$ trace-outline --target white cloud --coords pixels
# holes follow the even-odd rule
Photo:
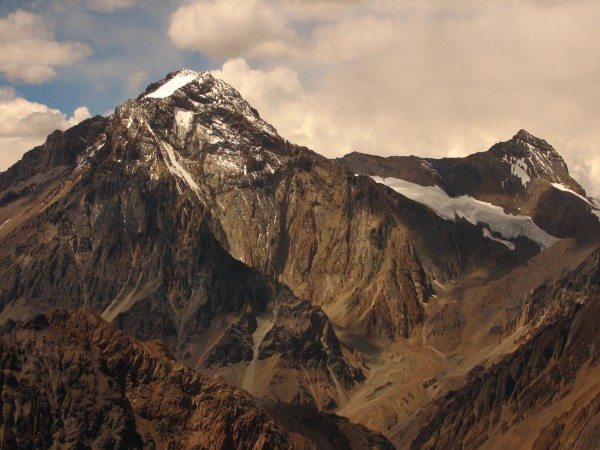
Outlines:
[[[563,155],[573,174],[591,194],[598,195],[600,191],[598,152],[600,111],[597,106],[600,99],[600,49],[600,3],[592,1],[554,2],[549,7],[537,1],[521,2],[358,1],[348,2],[317,0],[298,2],[282,0],[265,2],[278,25],[268,33],[271,39],[282,38],[278,46],[292,48],[284,56],[257,51],[256,37],[239,30],[228,36],[228,22],[211,15],[213,35],[209,46],[201,37],[206,31],[195,32],[190,14],[185,38],[178,41],[214,57],[226,57],[231,53],[246,58],[226,62],[219,74],[241,91],[259,111],[284,137],[310,147],[328,156],[337,156],[353,150],[385,155],[408,154],[437,157],[462,155],[485,150],[498,141],[508,139],[522,127],[548,141]],[[181,9],[171,17],[171,31],[184,22]],[[200,15],[206,2],[193,2],[186,11]],[[236,51],[222,51],[226,46],[219,39],[234,39],[228,45]]]
[[[168,35],[178,47],[199,50],[208,55],[215,57],[257,56],[266,57],[281,57],[294,50],[297,37],[286,25],[286,19],[278,8],[268,1],[250,0],[201,0],[178,8],[172,15]]]
[[[40,83],[52,78],[56,75],[54,67],[61,65],[70,65],[90,54],[90,49],[87,45],[77,42],[58,42],[45,23],[42,17],[22,10],[18,10],[0,19],[0,46],[2,53],[0,60],[0,71],[11,81],[24,81],[30,83]]]
[[[91,116],[90,112],[88,108],[84,106],[80,106],[74,110],[73,117],[69,118],[67,122],[69,127],[71,127],[78,124],[84,120],[85,120],[91,117]]]
[[[289,68],[281,66],[268,70],[251,69],[244,59],[237,58],[226,62],[221,69],[212,72],[214,76],[222,79],[236,88],[249,103],[257,108],[263,119],[275,126],[284,137],[292,142],[303,145],[317,144],[321,152],[326,153],[323,147],[336,133],[334,128],[337,124],[328,115],[329,111],[312,95],[306,93],[298,78],[297,73]]]
[[[44,142],[47,135],[57,129],[64,130],[90,117],[90,111],[85,107],[80,107],[75,110],[73,116],[69,118],[63,113],[58,110],[50,108],[43,104],[32,102],[18,96],[12,88],[0,87],[0,170],[4,170],[19,160],[23,153]]]
[[[591,146],[584,137],[584,139],[577,138],[564,144],[566,146],[557,149],[565,157],[570,173],[586,190],[588,195],[600,199],[600,155],[599,146],[594,144],[598,142],[596,134],[595,141],[591,139]]]

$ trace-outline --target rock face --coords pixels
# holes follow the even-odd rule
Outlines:
[[[236,260],[289,287],[296,297],[323,307],[344,324],[370,336],[382,336],[389,340],[408,337],[424,317],[423,305],[434,292],[431,278],[450,279],[477,267],[485,260],[506,260],[510,266],[520,261],[500,244],[482,238],[482,229],[466,223],[452,224],[410,200],[391,196],[370,179],[353,176],[347,170],[304,148],[297,147],[281,138],[231,87],[207,73],[180,71],[153,85],[139,97],[118,107],[109,119],[93,118],[66,132],[52,134],[45,145],[34,150],[0,177],[4,206],[0,211],[0,237],[11,247],[0,267],[4,281],[0,289],[0,301],[5,317],[42,311],[49,306],[90,306],[112,321],[121,314],[134,315],[151,311],[159,318],[152,325],[127,323],[143,338],[162,337],[175,347],[183,333],[190,335],[188,320],[204,306],[220,269],[207,273],[198,266],[211,265],[212,253],[227,252]],[[237,361],[249,359],[249,344],[238,351]],[[54,305],[45,305],[41,297],[54,299]],[[243,302],[237,302],[235,314],[241,312]],[[531,251],[523,248],[519,255],[528,255]]]
[[[277,354],[278,366],[306,373],[284,399],[290,399],[298,389],[305,393],[313,378],[322,388],[318,400],[306,394],[301,400],[323,406],[336,400],[338,393],[332,377],[347,389],[363,378],[360,367],[348,361],[328,319],[320,309],[296,298],[286,287],[233,259],[214,238],[206,226],[201,211],[183,211],[158,203],[134,190],[120,186],[140,202],[132,205],[130,198],[116,197],[117,207],[109,205],[102,211],[86,203],[80,192],[62,199],[57,204],[29,221],[26,229],[36,228],[38,234],[23,242],[20,228],[7,237],[16,258],[4,259],[4,293],[17,301],[3,303],[17,315],[38,313],[55,306],[77,307],[86,306],[102,312],[103,316],[141,339],[163,338],[177,356],[197,369],[224,368]],[[262,318],[273,325],[261,343],[254,334]],[[101,181],[87,194],[101,204],[104,186]],[[268,346],[269,338],[277,332],[278,347]],[[274,372],[265,376],[269,379],[275,376]]]
[[[423,186],[438,186],[451,197],[468,196],[502,207],[507,213],[529,215],[536,224],[553,236],[586,238],[591,233],[600,233],[599,210],[592,200],[587,198],[584,190],[570,175],[563,159],[551,145],[521,129],[512,139],[494,145],[486,152],[477,153],[463,158],[451,158],[435,159],[410,156],[385,158],[357,153],[348,154],[337,161],[347,166],[355,173],[397,178]]]
[[[356,448],[365,443],[376,448],[392,448],[386,439],[363,428],[347,423],[333,415],[321,418],[315,410],[302,410],[314,424],[313,430],[286,431],[274,417],[258,406],[248,394],[234,387],[207,379],[171,359],[165,346],[159,340],[142,344],[104,321],[90,310],[71,311],[62,309],[51,311],[23,323],[10,322],[6,325],[0,338],[0,394],[3,406],[0,418],[0,441],[3,448],[53,448],[57,446],[89,448],[218,448],[237,449],[334,448]]]
[[[600,389],[597,377],[599,357],[597,317],[600,312],[600,250],[597,250],[576,270],[550,286],[538,290],[530,295],[530,300],[521,320],[535,320],[537,324],[534,334],[516,351],[487,369],[477,365],[468,375],[464,387],[447,393],[431,404],[401,432],[395,438],[400,447],[421,448],[509,448],[588,448],[595,445],[600,418],[597,406]]]

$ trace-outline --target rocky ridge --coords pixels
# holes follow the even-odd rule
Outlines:
[[[285,141],[229,86],[209,75],[183,71],[174,73],[142,95],[118,107],[110,118],[92,118],[65,132],[56,132],[0,177],[4,205],[0,210],[0,237],[6,249],[0,261],[0,319],[27,317],[55,307],[90,307],[140,339],[162,338],[177,357],[206,374],[235,382],[257,394],[331,409],[366,376],[358,354],[340,344],[330,321],[317,304],[336,315],[336,321],[367,335],[393,340],[409,336],[424,316],[423,304],[432,293],[429,273],[411,242],[409,232],[387,198],[371,180],[357,178],[322,157]],[[257,371],[268,373],[257,386]]]
[[[516,351],[490,367],[476,366],[469,373],[462,388],[442,395],[428,406],[406,427],[395,436],[395,443],[402,448],[440,448],[451,443],[451,448],[505,448],[509,447],[560,448],[590,448],[594,441],[600,421],[596,406],[600,387],[595,378],[598,368],[598,328],[595,323],[600,309],[600,250],[597,250],[575,270],[551,285],[540,288],[531,294],[520,321],[537,319],[531,335]]]
[[[342,389],[349,389],[364,377],[359,363],[341,346],[330,323],[320,308],[299,300],[287,287],[235,260],[214,235],[224,237],[216,225],[212,208],[217,208],[210,185],[202,183],[203,193],[190,177],[185,159],[171,160],[171,145],[160,139],[150,125],[169,119],[169,130],[178,123],[173,115],[160,115],[165,102],[146,100],[145,109],[133,100],[131,107],[119,108],[110,119],[93,118],[63,133],[52,134],[44,146],[34,150],[1,177],[9,200],[2,212],[11,216],[0,231],[7,250],[0,264],[3,275],[0,290],[3,319],[27,317],[54,307],[91,307],[141,339],[162,338],[176,355],[197,369],[230,378],[258,360],[272,362],[263,392],[282,399],[334,407]],[[231,88],[219,83],[234,99],[226,105],[241,114],[250,114],[260,126],[256,136],[244,136],[245,141],[264,139],[262,131],[269,129]],[[197,153],[206,144],[210,149],[200,157],[215,173],[217,187],[229,173],[210,160],[211,144],[198,140]],[[211,105],[222,114],[234,114],[224,107],[220,93]],[[257,331],[260,322],[271,324],[261,336]],[[205,79],[211,86],[218,81],[207,75]],[[290,378],[284,389],[276,386]],[[35,177],[33,182],[29,172],[39,170]],[[25,184],[28,189],[13,188]],[[204,136],[193,134],[191,140]]]
[[[379,448],[393,448],[384,438],[332,415],[320,418],[315,409],[302,412],[315,423],[311,430],[287,431],[278,420],[256,404],[253,398],[240,389],[205,378],[171,359],[168,351],[160,341],[141,343],[107,323],[91,310],[70,311],[59,308],[22,323],[8,322],[0,336],[0,395],[3,407],[0,419],[0,440],[2,448],[52,448],[56,446],[106,448],[183,448],[277,449],[358,448],[365,444]]]
[[[297,297],[325,306],[337,302],[340,309],[352,306],[350,317],[358,320],[367,331],[391,339],[408,335],[423,316],[422,304],[432,293],[429,279],[416,251],[412,251],[407,232],[372,182],[355,178],[341,168],[308,150],[290,144],[277,135],[231,87],[207,74],[199,74],[165,97],[151,95],[168,84],[189,76],[189,72],[173,73],[159,85],[151,86],[145,94],[118,107],[102,132],[82,140],[76,160],[64,165],[59,187],[46,194],[42,221],[53,211],[62,217],[66,214],[62,203],[72,201],[71,222],[85,220],[71,232],[78,249],[73,254],[96,252],[100,247],[93,232],[108,216],[118,228],[127,228],[125,235],[143,236],[149,232],[160,233],[163,228],[153,208],[162,209],[150,198],[165,197],[164,205],[176,205],[179,216],[171,219],[188,223],[202,221],[221,246],[236,259],[278,280],[291,288]],[[132,299],[131,287],[122,290],[122,285],[113,292],[96,294],[115,302],[125,297]],[[138,279],[129,280],[150,290],[157,289],[160,276],[151,276],[155,287]],[[27,173],[25,166],[31,155],[10,171]],[[412,257],[396,262],[392,255],[399,250]],[[18,299],[5,293],[3,305]],[[102,311],[110,305],[103,300],[95,307]],[[45,151],[57,152],[52,143],[47,142]],[[148,248],[138,254],[153,255],[154,249]],[[94,298],[83,302],[93,306]],[[389,282],[393,279],[403,279],[402,283]],[[384,283],[375,283],[376,279],[389,280]],[[20,273],[30,272],[21,266]],[[91,126],[85,122],[80,129]]]

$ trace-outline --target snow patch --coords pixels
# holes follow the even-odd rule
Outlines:
[[[590,200],[583,196],[570,189],[564,185],[559,183],[552,183],[551,185],[555,188],[562,191],[570,193],[586,202],[588,204],[595,208],[596,207]]]
[[[514,239],[520,237],[525,237],[535,242],[543,249],[550,247],[560,240],[537,227],[530,217],[522,215],[510,215],[505,213],[502,208],[473,198],[469,196],[451,197],[438,186],[422,186],[399,179],[373,176],[372,178],[377,182],[388,186],[408,198],[418,202],[428,207],[441,217],[447,220],[454,220],[458,217],[466,220],[475,225],[479,223],[486,224],[492,232],[500,235],[505,239]]]
[[[182,70],[172,78],[157,89],[151,93],[146,95],[144,98],[148,97],[151,98],[165,98],[171,95],[176,91],[182,87],[186,85],[198,77],[199,74],[196,72],[188,70]]]
[[[106,142],[106,134],[101,134],[93,145],[89,146],[85,149],[85,152],[77,156],[76,163],[77,165],[74,171],[76,171],[80,169],[89,163],[90,158],[92,158],[96,153],[98,151],[103,148]]]
[[[99,144],[94,146],[92,150],[89,154],[89,157],[93,157],[96,152],[104,147],[105,143],[106,142],[103,142]]]
[[[494,241],[501,243],[507,247],[511,250],[515,250],[515,245],[509,241],[497,238],[498,237],[493,236],[493,235],[488,228],[484,227],[482,230],[483,232],[483,236]]]
[[[600,209],[598,205],[594,201],[587,198],[581,195],[570,189],[564,185],[559,183],[552,183],[551,185],[555,188],[562,191],[567,192],[581,199],[587,203],[591,207],[590,212],[596,216],[600,220]]]
[[[236,154],[230,151],[223,149],[219,148],[219,152],[216,154],[210,154],[206,156],[205,160],[205,164],[210,165],[208,166],[215,165],[221,167],[226,172],[231,172],[238,173],[242,172],[245,168],[245,164],[243,158]]]
[[[193,120],[194,114],[193,112],[177,107],[176,107],[174,112],[175,114],[175,119],[177,126],[183,130],[187,131],[190,127]]]
[[[522,185],[525,187],[530,180],[530,176],[527,171],[528,166],[524,159],[516,158],[511,156],[509,160],[505,154],[503,159],[506,163],[511,164],[511,174],[517,177],[521,180]]]
[[[173,147],[168,143],[164,141],[161,141],[162,148],[166,151],[168,158],[169,159],[165,158],[165,162],[168,169],[172,174],[178,177],[187,183],[192,189],[196,194],[200,198],[200,188],[194,180],[189,172],[177,161]]]
[[[213,134],[212,129],[208,128],[205,127],[199,124],[197,124],[196,132],[197,134],[201,139],[202,140],[207,142],[211,144],[216,144],[222,141],[221,140],[221,139]]]

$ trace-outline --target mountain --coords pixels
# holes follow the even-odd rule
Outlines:
[[[16,198],[5,207],[11,218],[2,228],[10,256],[1,263],[3,276],[0,300],[5,317],[29,316],[54,307],[90,307],[141,339],[163,338],[175,354],[191,366],[213,375],[220,369],[231,370],[223,376],[249,388],[257,383],[256,392],[274,391],[280,399],[307,402],[320,406],[335,405],[339,387],[350,388],[363,377],[359,363],[354,362],[351,352],[341,346],[326,315],[319,308],[301,300],[268,274],[261,274],[231,256],[237,253],[230,245],[244,241],[225,236],[227,219],[217,214],[221,195],[235,196],[239,184],[261,183],[261,177],[273,177],[266,160],[261,170],[252,155],[256,145],[272,145],[273,153],[261,150],[256,158],[288,158],[283,139],[266,134],[272,141],[263,141],[263,130],[270,130],[231,88],[207,75],[195,75],[197,81],[187,86],[193,98],[209,106],[197,108],[186,95],[161,98],[143,97],[118,108],[110,119],[94,118],[64,133],[56,133],[3,176],[4,183],[25,178],[26,189],[13,182],[4,197]],[[222,165],[234,151],[209,143],[218,138],[235,141],[228,126],[248,127],[236,151],[248,158],[240,168],[255,167],[248,178],[241,176],[236,165]],[[199,124],[188,134],[180,121],[182,113],[191,119],[194,114],[177,106],[179,102],[195,110],[200,123],[203,116],[216,123],[210,140]],[[208,147],[203,156],[207,169],[183,156],[175,157],[174,144],[179,150]],[[272,376],[256,378],[266,364]],[[232,210],[238,209],[240,198],[228,199]],[[189,74],[185,72],[173,76],[169,82],[176,82]],[[27,176],[40,167],[47,167],[32,179]],[[197,172],[198,185],[186,167]]]
[[[134,346],[150,349],[164,341],[161,354],[172,356],[192,376],[247,394],[248,407],[274,422],[283,447],[309,441],[320,448],[387,448],[388,442],[364,427],[383,433],[399,446],[476,446],[507,433],[478,410],[485,402],[478,396],[516,361],[525,365],[545,329],[567,319],[580,304],[595,304],[594,276],[594,252],[600,245],[598,208],[569,174],[562,158],[549,144],[522,131],[510,140],[470,157],[437,160],[413,157],[382,158],[354,153],[335,162],[285,140],[230,86],[207,73],[180,70],[151,85],[141,95],[118,106],[110,117],[93,117],[64,132],[57,131],[0,176],[0,322],[9,354],[28,329],[27,339],[46,339],[50,330],[62,342],[76,343],[68,328],[51,319],[60,313],[108,330],[120,329]],[[563,417],[547,409],[537,433],[552,422],[573,430],[583,426],[577,408]],[[135,414],[124,414],[121,420],[145,439]],[[536,403],[514,409],[532,415],[546,407]],[[556,399],[573,388],[566,382],[556,382]],[[453,411],[468,423],[459,431],[451,420]],[[233,424],[209,432],[231,437]],[[159,389],[162,377],[148,379],[148,389]],[[159,423],[181,414],[175,410],[155,419]],[[593,371],[585,364],[576,369],[582,378]],[[227,408],[215,407],[215,416],[228,418]],[[177,424],[184,435],[192,425],[185,420]],[[119,354],[122,370],[133,362]],[[42,366],[30,370],[37,384]],[[42,323],[31,338],[33,318]],[[192,423],[200,412],[188,406]],[[56,430],[67,430],[66,422],[55,422]],[[529,421],[512,418],[506,427]],[[565,295],[560,286],[572,287],[574,294]],[[45,360],[42,348],[33,359]],[[105,414],[100,403],[94,414]],[[523,384],[534,376],[525,374]]]
[[[322,415],[313,410],[290,411],[272,416],[262,408],[244,391],[200,376],[172,359],[161,341],[153,341],[143,344],[110,325],[89,309],[74,311],[58,309],[20,323],[9,321],[0,336],[0,389],[3,407],[0,425],[0,440],[2,448],[50,448],[59,445],[71,448],[183,448],[263,449],[288,448],[393,448],[384,438],[332,415]],[[293,414],[306,416],[313,425],[310,430],[303,429],[287,432],[281,424],[288,425]]]
[[[138,295],[126,295],[135,289],[144,298],[159,289],[160,277],[129,273],[129,265],[141,255],[153,255],[154,248],[141,248],[135,239],[158,236],[179,240],[177,227],[202,226],[233,258],[289,286],[295,295],[325,307],[335,302],[338,310],[356,302],[364,330],[392,339],[408,335],[423,316],[422,304],[432,294],[430,279],[407,235],[410,229],[374,183],[356,178],[342,168],[304,148],[297,147],[280,138],[232,88],[211,76],[181,71],[148,88],[147,92],[117,108],[113,117],[91,119],[66,132],[51,135],[45,145],[32,151],[0,178],[4,207],[3,235],[15,232],[31,215],[44,221],[65,222],[63,242],[71,241],[64,262],[77,274],[90,260],[111,259],[109,267],[118,267],[116,254],[104,250],[113,246],[116,252],[126,246],[129,262],[118,273],[125,279],[110,286],[111,293],[102,292],[102,280],[95,281],[91,287],[78,286],[71,297],[88,297],[82,301],[112,318],[113,311],[127,308],[127,301],[137,303]],[[395,250],[413,256],[398,262],[393,258]],[[4,305],[18,299],[23,293],[5,295]],[[45,195],[38,208],[31,208],[29,202]],[[99,244],[94,238],[125,241]],[[111,304],[97,303],[96,298],[112,298]],[[162,217],[177,211],[182,218]],[[162,230],[167,228],[173,237],[163,236]],[[168,287],[169,296],[181,294]],[[108,233],[108,227],[123,233]],[[405,280],[398,285],[390,278]],[[403,298],[398,305],[390,299]],[[182,230],[196,235],[199,230]],[[186,246],[173,243],[171,249]],[[172,326],[166,320],[163,329]],[[174,205],[177,209],[160,210]]]
[[[576,236],[582,239],[600,232],[600,210],[591,198],[587,198],[584,190],[569,174],[567,165],[557,151],[550,144],[521,129],[511,140],[495,144],[488,151],[474,154],[463,158],[449,158],[435,159],[410,156],[385,158],[357,153],[350,153],[337,161],[347,166],[355,173],[384,178],[396,178],[421,186],[437,186],[450,197],[455,198],[466,196],[501,207],[508,214],[529,216],[538,226],[551,235],[562,238]]]

